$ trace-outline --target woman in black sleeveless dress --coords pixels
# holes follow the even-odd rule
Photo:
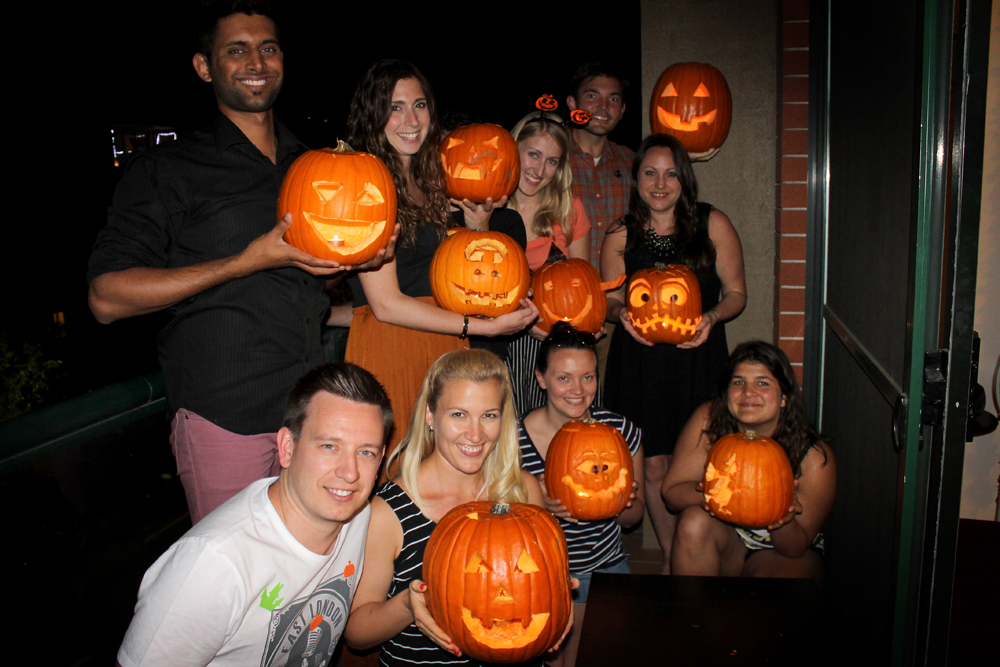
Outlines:
[[[669,513],[659,492],[679,434],[696,407],[712,396],[729,355],[724,323],[738,316],[747,304],[742,249],[737,232],[725,214],[697,200],[697,185],[687,152],[678,140],[668,135],[651,135],[641,143],[633,164],[635,183],[630,202],[630,213],[609,228],[601,251],[602,276],[607,280],[626,272],[629,281],[636,271],[659,264],[685,264],[695,272],[701,288],[703,316],[694,339],[681,345],[651,344],[639,337],[631,323],[625,303],[628,282],[608,297],[608,321],[621,322],[611,341],[605,386],[605,405],[635,422],[644,432],[646,503],[664,558],[662,573],[668,573],[675,517]]]

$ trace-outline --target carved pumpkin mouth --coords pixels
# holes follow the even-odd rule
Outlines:
[[[386,220],[375,222],[367,221],[326,218],[307,211],[302,211],[303,216],[313,227],[319,236],[331,244],[336,236],[339,241],[343,241],[342,247],[339,243],[337,248],[349,250],[356,246],[364,247],[373,242],[382,234],[386,224]]]
[[[668,316],[654,316],[642,322],[637,322],[633,320],[633,326],[640,331],[644,335],[657,328],[668,329],[672,329],[687,335],[689,334],[693,336],[696,331],[696,326],[701,321],[702,315],[695,318],[672,318]]]
[[[467,629],[476,640],[493,648],[521,648],[529,644],[537,639],[547,624],[550,614],[546,613],[532,614],[528,623],[521,619],[477,619],[468,608],[462,607],[462,618]]]
[[[574,494],[581,498],[590,498],[604,500],[610,499],[616,496],[625,489],[628,482],[628,471],[625,467],[619,470],[618,477],[614,484],[597,490],[592,488],[588,488],[579,483],[574,480],[572,475],[565,475],[562,479],[563,483],[570,487]],[[598,475],[587,476],[588,480],[595,486],[601,486],[604,482],[606,476],[598,474]]]
[[[545,313],[547,319],[554,321],[562,321],[569,322],[575,329],[591,311],[593,306],[593,296],[588,293],[586,302],[584,306],[578,314],[572,318],[559,316],[552,312],[547,303],[542,303],[542,308]]]
[[[699,129],[699,124],[711,124],[715,121],[717,110],[714,109],[708,113],[700,116],[692,116],[691,121],[687,122],[682,121],[680,115],[666,111],[661,107],[657,107],[657,113],[660,123],[675,130],[693,132]]]
[[[475,305],[499,307],[507,306],[514,302],[519,292],[518,288],[506,293],[500,293],[480,292],[466,288],[453,282],[448,283],[456,297],[469,304]]]
[[[726,508],[735,493],[746,489],[749,487],[737,487],[731,478],[739,472],[736,460],[736,453],[733,453],[720,470],[715,468],[710,460],[707,465],[705,478],[705,482],[716,481],[713,485],[705,491],[705,501],[714,500],[717,505],[716,513],[729,515],[733,513]]]

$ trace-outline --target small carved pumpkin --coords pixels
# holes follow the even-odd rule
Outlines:
[[[565,321],[579,330],[597,333],[605,321],[607,306],[605,291],[619,288],[624,280],[624,273],[615,281],[601,282],[599,274],[587,260],[577,258],[546,264],[538,268],[533,275],[531,285],[533,293],[532,299],[538,308],[542,321],[538,322],[538,327],[547,333],[556,322]]]
[[[710,64],[698,63],[677,63],[667,68],[660,76],[653,90],[650,103],[650,125],[653,133],[666,133],[674,136],[682,142],[689,153],[701,153],[720,148],[726,139],[730,130],[732,114],[732,98],[727,82],[719,70]]]
[[[551,440],[545,458],[545,483],[550,497],[559,499],[575,518],[586,521],[607,519],[618,515],[627,506],[634,478],[634,466],[629,448],[621,433],[613,427],[588,418],[583,420],[572,420],[564,424]]]
[[[750,528],[764,528],[775,523],[787,514],[794,501],[794,480],[791,465],[784,449],[774,440],[749,431],[727,435],[719,439],[710,450],[703,484],[705,500],[712,512],[723,521]]]
[[[558,107],[558,103],[552,94],[546,94],[536,99],[536,107],[541,110],[546,111],[555,111]]]
[[[495,201],[514,192],[518,184],[520,173],[520,163],[517,145],[508,131],[499,125],[480,123],[458,128],[445,137],[440,146],[440,155],[446,176],[446,191],[449,196],[456,199],[467,199],[474,202],[485,202],[489,197]]]
[[[627,307],[633,326],[642,338],[654,343],[678,344],[691,340],[696,335],[696,327],[702,318],[700,286],[696,276],[687,266],[680,264],[663,265],[659,263],[656,268],[639,270],[633,276],[627,289]]]
[[[293,216],[292,226],[284,233],[284,241],[314,256],[350,265],[362,263],[374,257],[379,250],[387,246],[395,225],[396,211],[396,189],[390,172],[378,158],[368,153],[353,152],[341,141],[336,151],[329,148],[308,151],[296,159],[286,174],[278,198],[277,218],[281,219],[289,211]]]
[[[542,508],[526,504],[510,504],[475,501],[458,506],[443,516],[429,539],[424,555],[423,574],[427,586],[426,601],[432,617],[467,657],[486,662],[520,662],[532,659],[555,645],[568,623],[571,604],[567,547],[563,532],[552,515]]]
[[[522,298],[526,297],[529,281],[529,270],[525,254],[518,243],[503,233],[489,231],[481,232],[461,228],[448,231],[448,236],[439,246],[432,260],[430,271],[430,281],[433,296],[440,307],[466,315],[496,317],[517,309]]]

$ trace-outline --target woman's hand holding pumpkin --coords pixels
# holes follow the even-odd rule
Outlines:
[[[461,657],[461,652],[456,645],[451,642],[451,638],[446,634],[434,620],[426,606],[425,595],[428,586],[422,581],[418,579],[410,582],[409,587],[409,606],[414,618],[415,623],[420,631],[435,643],[445,650],[457,656]]]
[[[544,501],[545,507],[553,516],[571,523],[578,523],[578,520],[570,514],[567,507],[565,507],[559,499],[553,499],[548,495],[547,488],[544,482],[545,475],[543,473],[539,478]]]
[[[626,308],[622,307],[619,313],[619,318],[624,328],[635,340],[644,345],[652,347],[653,343],[641,337],[633,326],[630,315]]]
[[[506,335],[516,333],[531,325],[538,320],[538,309],[530,299],[521,299],[519,309],[490,320],[486,320],[486,327],[483,332],[485,335],[492,336]]]
[[[470,229],[479,230],[489,230],[489,222],[493,209],[503,207],[507,201],[507,195],[494,202],[491,197],[482,203],[473,202],[467,199],[460,200],[454,199],[450,199],[450,203],[455,209],[463,211],[465,222],[465,226]]]
[[[558,651],[569,633],[572,629],[575,617],[575,605],[570,603],[569,616],[568,621],[563,633],[555,645],[547,651],[550,653],[554,653]],[[570,579],[570,589],[575,590],[579,588],[580,583],[578,579],[571,576]]]
[[[677,345],[677,349],[690,349],[698,347],[707,341],[711,329],[718,320],[718,316],[715,312],[710,310],[704,314],[699,322],[696,326],[696,334],[691,340]]]
[[[803,513],[803,508],[798,498],[797,491],[799,484],[799,479],[794,480],[794,484],[796,491],[793,499],[793,503],[784,517],[781,518],[778,522],[767,527],[767,531],[774,531],[792,522],[798,514]]]
[[[395,255],[396,243],[400,229],[399,223],[396,223],[393,233],[389,240],[387,247],[379,252],[370,260],[352,267],[348,267],[359,271],[374,270],[379,268],[384,264],[393,260]]]

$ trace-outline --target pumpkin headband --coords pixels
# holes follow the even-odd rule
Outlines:
[[[569,121],[563,121],[555,117],[546,116],[546,112],[554,112],[558,107],[558,101],[550,94],[544,94],[536,100],[535,106],[539,111],[539,117],[528,122],[541,121],[546,121],[561,125],[573,125],[582,126],[587,124],[591,118],[591,113],[585,110],[579,109],[571,111]]]

